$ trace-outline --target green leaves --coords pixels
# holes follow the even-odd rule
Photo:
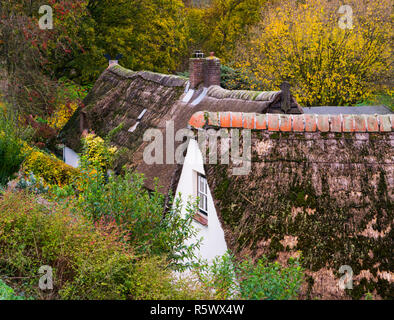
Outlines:
[[[0,185],[6,185],[9,180],[11,179],[13,174],[19,170],[19,168],[25,157],[23,150],[23,146],[21,138],[23,138],[23,134],[22,130],[18,129],[17,121],[14,116],[12,116],[10,112],[3,111],[0,107]]]
[[[151,194],[143,187],[143,175],[128,172],[123,176],[109,176],[106,182],[103,173],[98,170],[94,174],[87,174],[85,182],[80,185],[79,195],[75,202],[77,210],[94,222],[103,218],[107,220],[113,220],[125,230],[130,232],[129,242],[140,254],[166,255],[171,263],[175,266],[186,257],[190,257],[196,244],[184,247],[184,241],[194,234],[191,224],[193,211],[192,205],[188,204],[188,213],[186,217],[181,216],[182,205],[179,200],[165,213],[164,206],[164,195],[158,192],[158,186]]]
[[[290,258],[286,267],[276,262],[271,262],[264,256],[255,263],[249,259],[239,261],[229,252],[221,257],[215,258],[210,265],[202,260],[195,266],[195,270],[199,278],[205,286],[215,290],[215,297],[219,299],[236,299],[259,300],[281,300],[296,299],[298,295],[298,291],[304,280],[304,270],[301,265],[302,259],[301,257],[294,259]]]
[[[267,258],[263,257],[254,264],[249,260],[246,260],[239,264],[239,268],[238,273],[241,280],[240,285],[241,298],[253,300],[283,300],[296,299],[298,292],[303,280],[303,270],[301,267],[301,258],[297,259],[290,259],[287,267],[283,267],[277,262],[269,262]]]
[[[14,290],[8,286],[0,279],[0,300],[24,300],[24,298],[19,296],[15,295]]]

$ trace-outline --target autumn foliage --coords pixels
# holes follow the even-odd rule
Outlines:
[[[38,30],[38,3],[24,0],[13,1],[5,0],[0,4],[0,51],[2,70],[10,84],[7,98],[14,104],[15,108],[35,115],[52,114],[60,104],[56,102],[59,83],[54,80],[60,77],[66,77],[82,84],[92,83],[106,67],[107,62],[103,55],[108,54],[112,57],[122,53],[121,65],[134,70],[149,70],[164,73],[173,73],[187,70],[189,58],[194,49],[201,49],[206,52],[214,51],[224,64],[236,70],[234,81],[244,89],[277,90],[280,83],[285,80],[291,81],[294,95],[302,105],[347,105],[369,100],[377,93],[385,92],[392,96],[392,51],[391,47],[392,32],[389,0],[377,1],[348,1],[352,18],[352,28],[341,29],[339,22],[346,13],[339,9],[344,4],[337,0],[286,1],[264,0],[215,0],[201,2],[197,1],[165,0],[112,1],[82,0],[48,1],[53,8],[54,30]]]
[[[87,1],[79,0],[56,1],[52,0],[47,3],[53,8],[53,29],[41,30],[38,22],[40,17],[39,12],[40,3],[23,0],[13,1],[5,0],[0,3],[0,74],[6,82],[4,96],[14,111],[21,114],[46,115],[50,114],[54,111],[59,85],[55,79],[64,72],[64,69],[74,56],[82,53],[80,32],[79,25],[86,13],[84,7]]]
[[[277,90],[282,81],[287,80],[292,84],[294,97],[303,105],[349,105],[365,100],[378,91],[389,89],[393,59],[390,41],[393,35],[391,26],[392,18],[389,11],[391,1],[347,1],[352,10],[352,28],[341,29],[338,21],[344,14],[339,13],[341,1],[315,0],[303,2],[292,1],[281,1],[264,9],[264,16],[252,32],[248,41],[239,45],[237,53],[237,66],[243,69],[253,89],[268,90]]]

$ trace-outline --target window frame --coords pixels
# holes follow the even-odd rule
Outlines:
[[[198,207],[198,212],[204,216],[205,217],[209,216],[208,215],[208,183],[205,175],[202,174],[197,172],[197,197],[199,198]],[[202,190],[200,189],[201,185],[201,180],[199,179],[205,179],[202,181],[205,181],[205,190]],[[205,208],[202,208],[200,204],[201,204],[202,199],[204,199],[203,202],[205,201]]]

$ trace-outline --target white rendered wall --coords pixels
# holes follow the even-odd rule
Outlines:
[[[79,158],[78,154],[71,149],[65,146],[63,152],[64,162],[69,165],[76,168],[77,167],[78,167],[79,162]]]
[[[199,252],[196,252],[198,256],[211,262],[215,256],[222,255],[227,252],[227,247],[224,236],[224,232],[218,218],[211,193],[208,186],[208,225],[205,226],[196,221],[193,221],[193,225],[198,231],[196,238],[189,239],[186,243],[191,243],[195,242],[202,237],[203,239],[200,246]],[[199,149],[197,141],[193,139],[190,139],[185,160],[183,166],[181,176],[177,188],[176,194],[178,197],[180,192],[181,194],[182,202],[184,206],[183,211],[184,215],[186,212],[186,204],[190,196],[194,202],[197,196],[197,172],[205,175],[202,155]]]

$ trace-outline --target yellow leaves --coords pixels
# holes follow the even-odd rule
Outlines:
[[[63,105],[59,106],[53,116],[52,115],[48,121],[48,125],[55,129],[60,129],[66,124],[73,114],[77,108],[79,106],[75,103],[71,103],[70,105]]]
[[[264,14],[264,18],[252,35],[252,39],[245,48],[238,50],[238,57],[237,66],[253,74],[256,79],[252,87],[261,90],[278,90],[278,85],[282,79],[289,79],[293,87],[292,92],[301,104],[308,105],[329,104],[333,105],[344,104],[352,104],[369,95],[376,87],[375,79],[384,79],[388,77],[389,70],[388,66],[392,65],[392,50],[390,46],[390,37],[392,33],[388,17],[382,19],[385,13],[380,2],[375,1],[370,4],[379,14],[380,22],[375,24],[377,17],[369,17],[355,0],[350,3],[357,14],[357,21],[363,21],[363,24],[353,22],[354,27],[351,31],[339,29],[336,4],[327,0],[312,0],[302,4],[297,5],[292,1],[282,1],[274,8],[270,7]]]
[[[61,186],[69,183],[79,174],[78,170],[66,164],[62,161],[54,157],[34,149],[30,147],[25,144],[26,152],[30,153],[25,160],[23,164],[23,168],[25,173],[33,172],[37,176],[43,178],[46,183],[50,184],[61,185]]]
[[[113,158],[117,151],[117,147],[115,146],[110,147],[102,138],[93,134],[88,134],[83,138],[84,148],[84,153],[88,158],[91,163],[98,164],[104,169],[110,167],[113,160]]]

